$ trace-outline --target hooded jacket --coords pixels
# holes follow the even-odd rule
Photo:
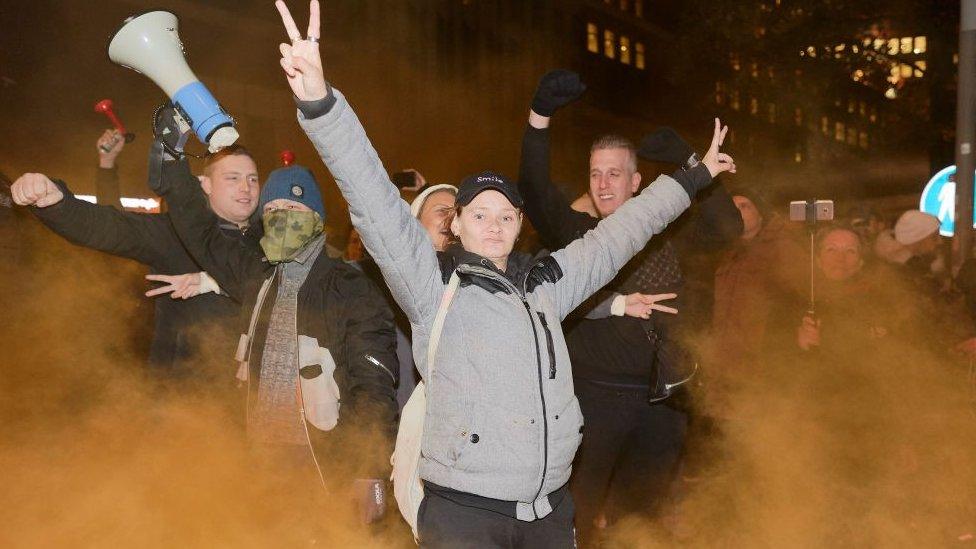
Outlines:
[[[439,259],[427,234],[397,192],[351,107],[339,91],[331,90],[331,109],[309,120],[299,111],[300,124],[316,147],[349,204],[350,216],[366,247],[379,266],[392,293],[412,325],[415,361],[429,388],[420,469],[421,478],[436,485],[484,497],[516,503],[516,518],[529,521],[546,516],[553,509],[548,497],[569,480],[572,461],[582,436],[583,419],[574,392],[569,357],[560,323],[580,303],[608,282],[625,262],[690,205],[689,193],[671,178],[662,177],[587,234],[548,257],[531,262],[517,255],[510,256],[509,272],[501,273],[488,259],[472,254],[451,252]],[[433,379],[428,379],[427,351],[431,330],[448,278],[455,269],[462,280],[444,321]]]

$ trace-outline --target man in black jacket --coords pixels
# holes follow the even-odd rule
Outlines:
[[[193,377],[213,382],[232,379],[219,357],[232,356],[238,333],[236,323],[241,305],[222,293],[207,293],[206,278],[199,273],[204,270],[193,260],[180,241],[167,214],[149,214],[125,212],[107,205],[95,205],[76,198],[62,181],[53,182],[41,174],[25,174],[14,183],[11,190],[17,204],[33,206],[29,209],[45,226],[73,243],[137,261],[149,266],[151,274],[148,278],[169,284],[147,294],[151,296],[173,290],[175,298],[161,297],[155,300],[154,332],[149,355],[150,370],[162,379]],[[250,219],[257,205],[259,185],[257,167],[245,147],[235,146],[208,157],[199,185],[207,195],[210,210],[214,212],[214,227],[243,246],[257,250],[261,225],[251,225]],[[118,143],[107,153],[101,149],[97,185],[100,195],[119,186],[114,159],[122,145]]]
[[[265,231],[258,251],[244,246],[221,232],[184,158],[173,158],[174,149],[163,156],[158,142],[152,162],[158,162],[160,178],[151,184],[169,203],[173,225],[188,250],[227,293],[240,299],[248,318],[237,348],[238,379],[247,383],[247,440],[266,465],[297,464],[302,470],[315,472],[326,490],[351,493],[359,502],[364,522],[377,521],[385,511],[384,480],[388,475],[396,408],[395,391],[398,375],[393,314],[377,288],[357,268],[323,253],[325,211],[317,183],[308,169],[297,165],[272,171],[261,193],[259,206]]]
[[[685,214],[647,245],[596,298],[582,305],[567,335],[577,392],[586,424],[585,434],[572,482],[577,505],[577,528],[583,545],[595,542],[594,523],[610,501],[625,511],[651,511],[666,493],[680,457],[688,420],[687,414],[668,399],[673,389],[689,379],[695,363],[677,336],[677,316],[650,313],[656,311],[673,312],[657,302],[682,292],[686,275],[679,260],[691,246],[718,248],[732,241],[741,231],[741,219],[728,193],[718,184],[701,198],[697,215]],[[519,183],[527,215],[546,246],[557,250],[596,226],[599,219],[575,210],[549,179],[549,121],[556,109],[576,100],[585,88],[575,73],[554,70],[543,77],[533,102],[523,142]],[[593,145],[590,158],[590,195],[601,218],[609,215],[634,194],[641,184],[636,148],[622,137],[610,135],[599,138]],[[647,140],[650,148],[680,151],[673,161],[684,166],[672,176],[677,180],[710,176],[690,150],[680,154],[682,148],[655,138]],[[671,131],[670,141],[681,140]]]

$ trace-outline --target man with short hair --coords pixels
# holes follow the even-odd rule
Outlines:
[[[164,297],[155,299],[154,333],[149,356],[150,371],[162,379],[182,378],[187,376],[221,380],[230,378],[211,357],[232,355],[237,336],[236,323],[241,305],[220,292],[187,252],[177,236],[168,213],[152,214],[125,212],[109,206],[92,204],[75,197],[64,182],[51,180],[42,174],[22,175],[10,189],[17,204],[33,206],[30,211],[48,228],[75,244],[132,259],[149,266],[151,274],[146,278],[167,284],[147,293],[151,297],[172,291],[172,299]],[[207,158],[200,184],[207,196],[209,207],[218,217],[215,222],[221,232],[241,244],[257,251],[261,224],[252,225],[250,219],[257,205],[259,182],[257,167],[249,152],[242,146],[233,146]],[[99,188],[119,188],[113,160],[122,146],[117,144],[109,154],[100,149]],[[111,164],[103,162],[110,156]]]
[[[742,233],[741,219],[722,185],[714,185],[700,202],[698,216],[683,215],[644,247],[597,296],[577,309],[578,316],[567,329],[567,342],[573,365],[574,380],[586,426],[573,480],[580,546],[596,543],[595,522],[612,499],[626,512],[643,510],[653,515],[666,494],[680,458],[688,420],[687,414],[668,399],[673,389],[687,381],[695,366],[676,334],[675,316],[659,314],[678,312],[657,302],[677,297],[686,280],[679,260],[678,245],[685,243],[718,249]],[[575,210],[551,181],[549,170],[549,122],[555,111],[578,98],[585,89],[577,74],[567,71],[551,71],[542,78],[529,114],[529,124],[524,134],[519,182],[527,216],[549,249],[560,249],[596,226],[600,219]],[[637,192],[642,179],[637,167],[637,149],[628,139],[610,133],[595,140],[590,150],[589,193],[599,217],[609,216]],[[668,160],[683,166],[671,176],[678,181],[710,178],[709,172],[672,130],[663,143],[680,152]]]

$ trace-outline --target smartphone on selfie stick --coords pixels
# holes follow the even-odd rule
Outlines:
[[[818,222],[828,222],[834,220],[834,202],[830,200],[820,200],[814,199],[810,200],[790,201],[790,221],[804,222],[808,229],[810,241],[810,297],[807,315],[816,320],[815,295],[814,283],[815,279],[815,235]]]

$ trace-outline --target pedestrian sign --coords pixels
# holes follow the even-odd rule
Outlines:
[[[937,172],[928,182],[922,192],[919,205],[921,211],[937,217],[941,223],[939,231],[942,236],[952,237],[954,233],[955,204],[956,186],[955,180],[956,166],[952,165]],[[974,197],[974,228],[976,228],[976,197]]]

